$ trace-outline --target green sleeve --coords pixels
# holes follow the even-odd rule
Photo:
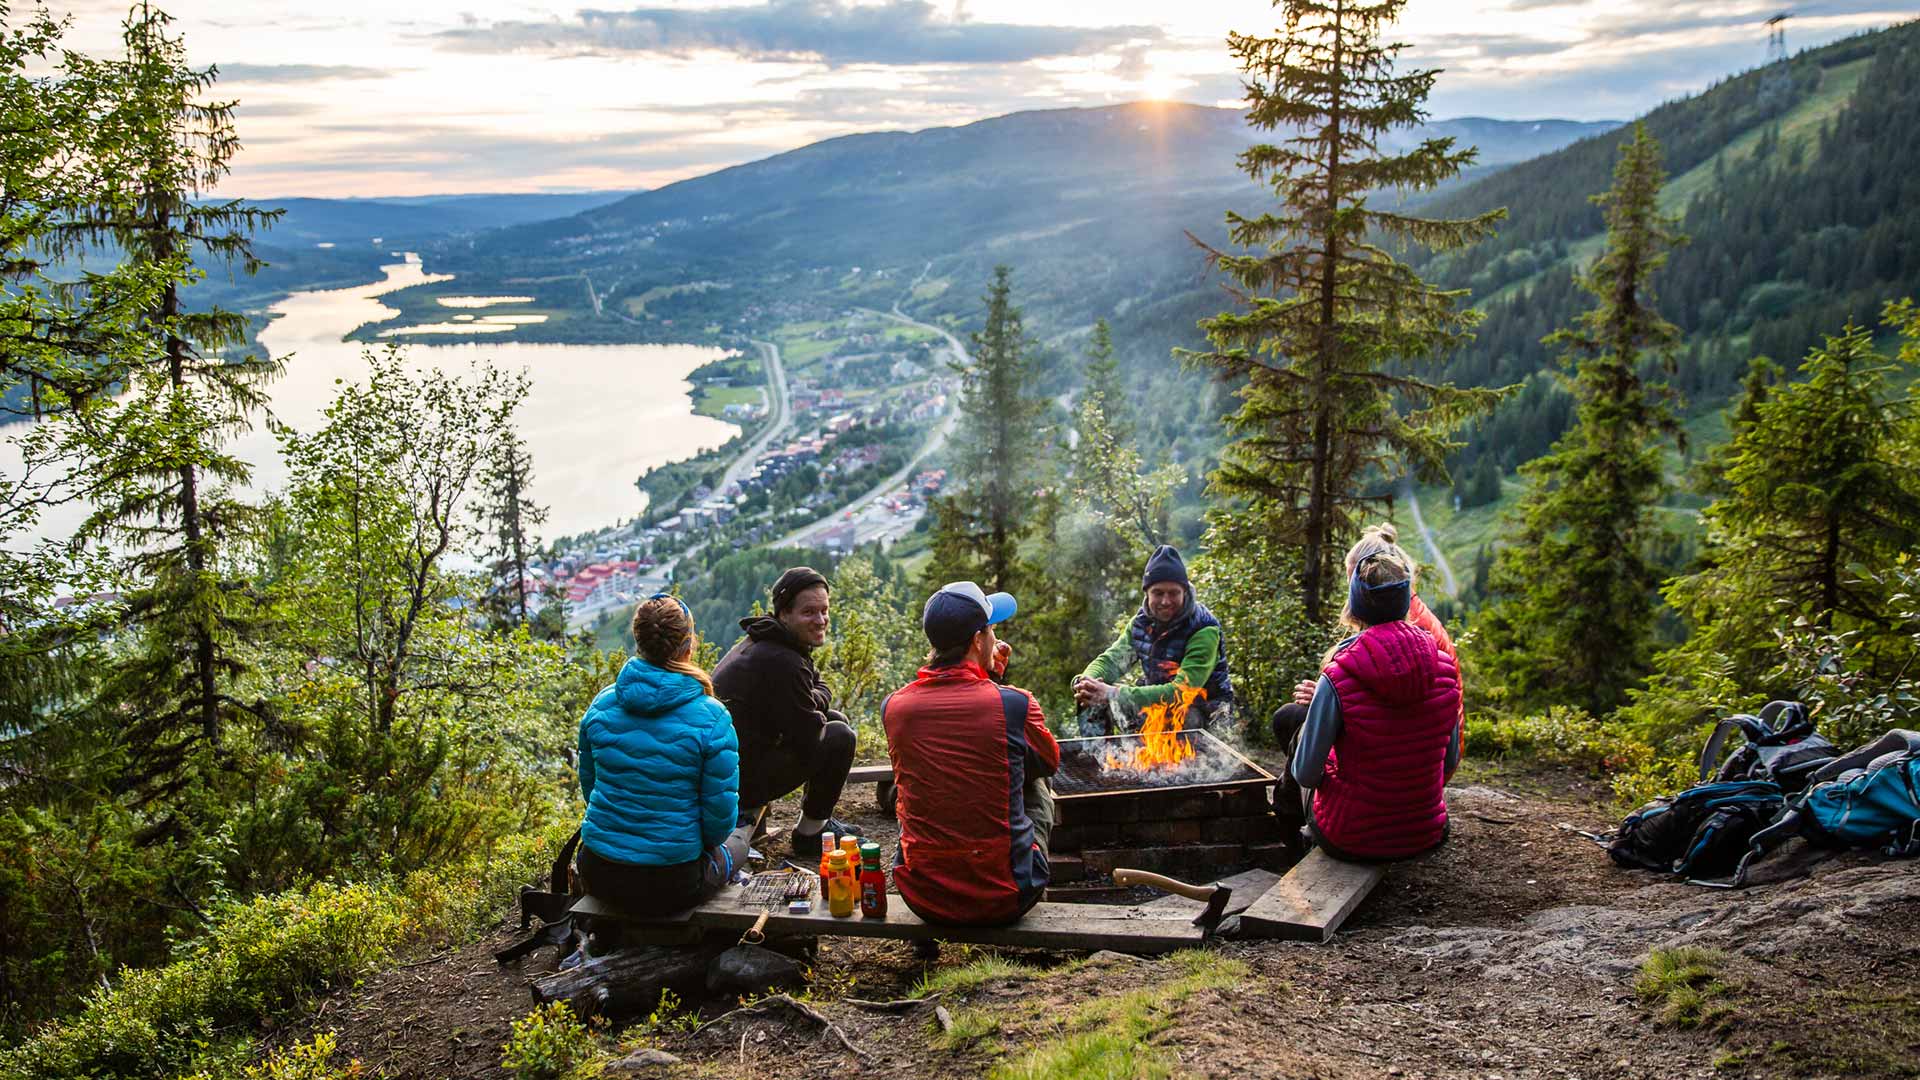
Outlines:
[[[1217,661],[1221,631],[1216,627],[1205,627],[1193,633],[1183,655],[1179,671],[1174,681],[1156,685],[1122,687],[1116,688],[1114,695],[1124,706],[1136,709],[1144,706],[1175,700],[1179,686],[1199,687],[1206,684]]]
[[[1125,675],[1133,660],[1130,635],[1124,623],[1119,636],[1106,650],[1092,660],[1081,673],[1085,677],[1111,683]]]

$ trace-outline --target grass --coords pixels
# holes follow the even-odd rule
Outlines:
[[[931,972],[923,976],[910,992],[913,997],[926,997],[937,993],[950,994],[964,994],[986,983],[1001,980],[1027,980],[1047,974],[1042,970],[1010,961],[996,954],[986,954],[964,964]]]
[[[943,1030],[938,1028],[937,1022],[929,1021],[935,1025],[934,1045],[944,1050],[954,1050],[972,1045],[1000,1032],[1002,1021],[989,1010],[973,1008],[961,1008],[950,1012],[951,1028]]]
[[[697,414],[721,419],[726,406],[734,404],[762,405],[765,401],[764,390],[758,386],[722,387],[697,387],[694,394],[695,410]]]
[[[1174,1075],[1175,1062],[1151,1040],[1172,1028],[1186,999],[1206,990],[1227,989],[1243,984],[1249,973],[1245,963],[1203,950],[1188,950],[1171,955],[1155,967],[1171,968],[1179,973],[1175,978],[1113,996],[1095,999],[1072,1010],[1062,1025],[1064,1037],[1032,1046],[1016,1058],[996,1066],[990,1073],[992,1080],[1111,1080],[1115,1078],[1160,1078]]]
[[[1719,977],[1728,957],[1719,950],[1684,946],[1668,949],[1655,949],[1648,955],[1634,984],[1635,993],[1642,1003],[1658,1008],[1660,1022],[1682,1027],[1694,1027],[1717,1020],[1728,1013],[1728,1009],[1716,999],[1728,993],[1728,987]]]

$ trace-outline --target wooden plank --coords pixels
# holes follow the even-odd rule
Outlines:
[[[1222,879],[1218,882],[1233,890],[1223,914],[1223,918],[1244,912],[1276,885],[1282,879],[1279,874],[1257,868]],[[1170,895],[1144,903],[1141,907],[1157,916],[1164,912],[1173,917],[1191,919],[1205,909],[1203,902],[1176,895]]]
[[[893,771],[891,765],[873,765],[851,768],[848,774],[846,784],[851,785],[871,783],[888,782],[893,779]]]
[[[1317,847],[1241,915],[1241,927],[1245,935],[1325,942],[1330,938],[1386,874],[1385,864],[1359,864],[1336,860]]]
[[[1142,906],[1123,906],[1040,903],[1016,924],[1002,927],[962,927],[928,923],[915,916],[895,894],[885,919],[835,918],[822,909],[798,916],[779,909],[771,915],[765,931],[770,935],[927,939],[978,944],[1081,950],[1109,949],[1137,953],[1162,952],[1199,945],[1202,931],[1179,919],[1176,911],[1147,912]],[[758,909],[740,905],[736,886],[700,906],[667,919],[629,920],[630,925],[643,930],[680,926],[695,927],[702,931],[746,929],[759,917]],[[603,904],[582,900],[587,912],[618,919],[621,913]]]

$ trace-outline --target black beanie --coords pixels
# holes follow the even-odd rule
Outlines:
[[[1176,582],[1191,590],[1191,585],[1185,565],[1178,550],[1170,545],[1162,545],[1153,554],[1148,561],[1143,578],[1142,591],[1157,583]]]
[[[790,607],[800,593],[815,587],[830,587],[826,577],[810,567],[801,566],[786,570],[773,586],[771,594],[774,614],[778,614]]]

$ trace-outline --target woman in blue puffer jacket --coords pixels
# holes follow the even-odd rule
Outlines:
[[[639,654],[625,663],[615,684],[600,692],[582,718],[579,737],[579,779],[587,807],[577,865],[587,893],[637,915],[663,915],[694,906],[726,884],[736,868],[744,865],[752,825],[737,828],[739,771],[736,735],[729,712],[712,694],[710,676],[691,660],[697,641],[690,613],[677,598],[661,593],[637,606],[630,626]]]

